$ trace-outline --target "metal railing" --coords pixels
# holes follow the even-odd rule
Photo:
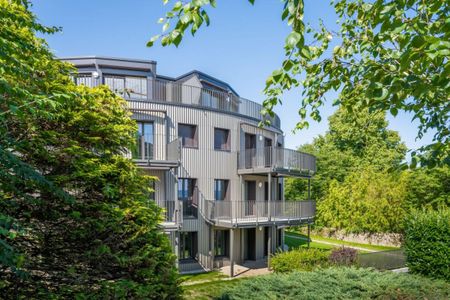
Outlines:
[[[165,200],[163,201],[157,201],[158,207],[159,205],[162,209],[163,207],[164,222],[172,222],[177,224],[181,224],[183,220],[183,204],[181,201],[175,200]]]
[[[306,221],[314,217],[316,208],[315,201],[270,201],[222,201],[204,200],[201,208],[205,217],[209,220],[217,224],[225,226],[229,225],[231,226],[250,223],[279,222],[288,223],[296,221]]]
[[[166,151],[167,159],[165,160],[174,161],[180,161],[181,159],[181,139],[177,137],[175,139],[168,143],[167,148],[167,153]]]
[[[316,159],[313,155],[290,149],[275,147],[266,147],[260,148],[246,149],[238,153],[238,169],[259,168],[271,168],[304,173],[316,173]]]
[[[163,147],[157,148],[155,146],[156,143],[163,143],[163,140],[159,139],[155,136],[150,137],[145,135],[138,135],[137,138],[136,148],[132,152],[132,158],[136,160],[156,160],[177,161],[181,161],[181,141],[178,137],[174,139],[170,142],[166,144],[166,152],[163,151]]]
[[[216,90],[197,87],[175,82],[157,80],[153,80],[151,86],[152,84],[151,92],[149,92],[149,100],[176,103],[203,107],[207,108],[216,109],[221,111],[232,112],[251,117],[261,121],[270,120],[271,125],[277,128],[280,128],[280,119],[276,114],[273,118],[269,116],[263,116],[261,112],[263,108],[262,105],[244,98],[235,96],[234,94]]]

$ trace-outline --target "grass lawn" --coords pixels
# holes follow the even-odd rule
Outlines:
[[[184,299],[191,300],[207,300],[214,299],[218,297],[227,289],[231,288],[239,283],[249,280],[251,278],[241,278],[243,279],[238,279],[218,281],[214,281],[197,284],[190,285],[182,287],[184,294]]]
[[[211,272],[192,274],[180,275],[180,281],[184,283],[194,282],[205,281],[210,281],[219,280],[224,278],[228,278],[230,276],[221,273],[218,271],[211,271]]]
[[[311,239],[315,242],[320,244],[320,241],[328,242],[336,244],[343,245],[359,247],[371,250],[380,251],[392,250],[396,250],[400,248],[394,247],[382,246],[366,244],[352,242],[344,241],[336,239],[319,236],[313,235],[311,235]],[[286,239],[289,235],[292,236],[296,236],[301,237],[305,239],[307,239],[306,235],[295,232],[290,231],[288,232],[287,230],[286,235]],[[326,245],[331,247],[330,249],[334,247],[330,245]]]
[[[294,248],[307,248],[307,240],[305,239],[300,239],[292,237],[286,234],[285,237],[285,244],[288,245],[289,249]],[[310,245],[311,248],[315,248],[319,249],[330,250],[334,248],[334,246],[317,242],[311,242]]]

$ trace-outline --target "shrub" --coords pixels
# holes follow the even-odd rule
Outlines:
[[[419,211],[412,213],[405,223],[405,236],[404,245],[407,261],[407,265],[411,272],[442,279],[450,280],[450,209],[447,208],[436,211]]]
[[[345,247],[339,247],[341,248],[337,248],[333,249],[329,257],[329,262],[334,265],[341,265],[350,266],[356,264],[358,256],[358,253],[356,249]]]
[[[271,261],[270,266],[275,272],[289,272],[294,270],[303,271],[310,271],[318,267],[324,267],[328,265],[328,252],[323,250],[311,248],[309,249],[303,249],[299,248],[291,251],[279,253],[272,257]]]
[[[435,280],[412,274],[405,274],[389,272],[381,272],[370,269],[361,269],[341,267],[317,270],[312,272],[295,272],[284,274],[274,274],[255,277],[248,280],[242,280],[232,287],[226,288],[220,299],[236,300],[271,299],[387,299],[450,299],[450,284],[440,280]]]

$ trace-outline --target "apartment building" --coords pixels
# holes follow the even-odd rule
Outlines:
[[[165,210],[165,218],[161,226],[170,237],[180,273],[214,269],[229,264],[232,272],[235,263],[263,259],[278,249],[284,249],[284,227],[293,225],[310,224],[314,221],[315,203],[309,199],[284,199],[284,178],[289,176],[305,178],[309,183],[316,170],[315,156],[284,148],[284,139],[279,116],[267,117],[261,116],[262,105],[241,97],[230,85],[205,73],[193,71],[175,78],[158,75],[156,61],[89,56],[65,58],[61,59],[74,64],[79,71],[74,76],[74,82],[92,87],[104,84],[126,99],[138,125],[137,146],[130,154],[138,166],[158,179],[154,184],[154,201]],[[270,125],[259,127],[260,122],[270,120]]]

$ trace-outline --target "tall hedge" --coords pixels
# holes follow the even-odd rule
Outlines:
[[[412,213],[410,217],[406,220],[405,229],[405,235],[404,246],[407,259],[407,264],[411,272],[420,274],[436,278],[440,278],[450,280],[450,208],[444,208],[436,211],[419,211]]]

